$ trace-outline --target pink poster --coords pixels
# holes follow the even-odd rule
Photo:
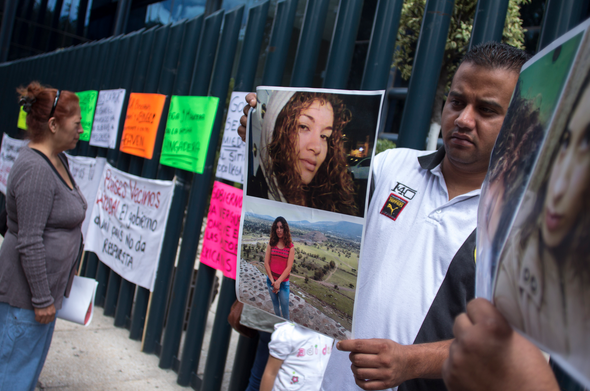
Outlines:
[[[201,255],[200,262],[223,272],[225,276],[234,279],[236,278],[236,265],[240,220],[242,205],[242,198],[243,194],[242,190],[216,181],[214,184]]]

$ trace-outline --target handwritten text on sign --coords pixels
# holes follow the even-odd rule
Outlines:
[[[120,151],[130,154],[148,159],[153,157],[154,146],[158,128],[165,102],[166,96],[159,94],[131,93],[127,110],[126,118],[120,146]]]
[[[233,92],[231,98],[228,110],[220,153],[217,168],[216,177],[236,182],[243,183],[243,170],[245,162],[245,143],[237,133],[237,129],[240,125],[240,118],[243,114],[243,108],[246,104],[245,97],[247,92]]]
[[[116,89],[114,90],[102,90],[99,92],[90,141],[90,145],[105,148],[115,149],[116,145],[120,118],[125,96],[125,89]]]
[[[95,158],[66,155],[68,159],[70,173],[84,196],[89,206],[86,211],[86,216],[82,226],[82,232],[85,239],[87,236],[87,231],[91,220],[92,206],[95,200],[102,173],[107,159],[99,157]]]
[[[160,163],[166,165],[201,174],[203,173],[207,151],[218,104],[219,98],[213,97],[172,96],[161,154]]]
[[[215,181],[207,221],[200,262],[219,270],[223,272],[225,276],[235,280],[236,276],[236,265],[240,220],[242,205],[243,190]]]
[[[22,140],[14,139],[10,137],[4,132],[0,153],[0,191],[6,195],[6,189],[8,177],[11,169],[18,155],[21,148],[28,143],[28,140]]]
[[[78,92],[76,94],[79,98],[79,102],[81,110],[81,124],[84,132],[80,135],[80,140],[85,141],[89,141],[90,139],[93,121],[97,100],[98,92],[94,90],[90,90],[86,91]]]
[[[85,249],[96,253],[100,260],[125,279],[152,291],[159,258],[163,237],[167,221],[174,181],[150,180],[125,173],[114,168],[107,163],[105,166],[94,203],[90,223],[88,230]]]

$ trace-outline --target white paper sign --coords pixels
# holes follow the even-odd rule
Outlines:
[[[99,91],[91,135],[89,143],[92,146],[115,149],[116,145],[120,118],[125,96],[125,89],[116,89],[114,90],[103,90]]]
[[[8,177],[11,169],[18,155],[21,148],[28,143],[29,140],[20,140],[9,137],[6,133],[4,133],[1,146],[0,153],[0,191],[6,195],[6,189]]]
[[[92,206],[95,200],[102,173],[107,160],[101,157],[93,158],[87,157],[66,155],[68,158],[70,172],[75,181],[78,185],[86,200],[89,206],[86,212],[86,216],[82,226],[82,232],[85,239],[87,236],[87,231],[91,218],[92,210]]]
[[[232,94],[227,116],[217,169],[216,177],[240,183],[244,183],[245,144],[237,133],[237,129],[240,125],[239,119],[243,114],[243,109],[246,104],[245,97],[248,93],[246,92],[233,92]]]
[[[125,279],[152,291],[173,191],[174,181],[150,180],[119,171],[107,163],[104,168],[92,210],[91,218],[84,250],[95,252],[100,260]]]

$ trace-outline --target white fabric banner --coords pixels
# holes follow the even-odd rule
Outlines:
[[[117,138],[120,118],[125,96],[125,89],[115,89],[113,90],[103,90],[99,91],[91,135],[89,143],[92,146],[115,149]]]
[[[95,252],[100,260],[125,279],[152,291],[154,283],[174,185],[174,181],[150,180],[118,171],[106,162],[99,185],[96,198],[94,202],[85,244],[85,250]]]
[[[11,169],[18,155],[21,148],[28,143],[29,140],[22,140],[16,139],[9,137],[5,132],[2,139],[2,144],[0,150],[0,191],[6,195],[6,189],[8,177]]]
[[[245,153],[246,149],[245,144],[237,133],[237,129],[240,125],[239,119],[243,114],[243,109],[246,104],[245,97],[248,93],[246,92],[233,92],[228,110],[224,132],[216,174],[216,177],[243,184],[244,178]]]
[[[82,232],[86,240],[87,232],[92,212],[92,206],[94,203],[103,170],[106,163],[106,159],[101,157],[94,158],[78,156],[71,156],[66,154],[69,164],[70,171],[73,177],[87,201],[89,207],[86,212],[86,216],[82,226]]]

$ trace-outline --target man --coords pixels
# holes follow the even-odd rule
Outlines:
[[[384,152],[375,158],[373,173],[374,191],[367,215],[366,231],[361,258],[353,326],[355,340],[340,341],[334,350],[324,377],[322,390],[379,390],[399,386],[400,390],[430,390],[445,389],[441,376],[443,364],[448,355],[454,318],[465,310],[466,304],[474,295],[475,264],[474,259],[476,217],[481,185],[486,175],[491,152],[500,129],[522,66],[528,57],[524,52],[504,44],[490,43],[476,46],[466,54],[454,77],[443,112],[441,129],[444,147],[434,153],[399,148]],[[352,377],[346,370],[352,361]]]

